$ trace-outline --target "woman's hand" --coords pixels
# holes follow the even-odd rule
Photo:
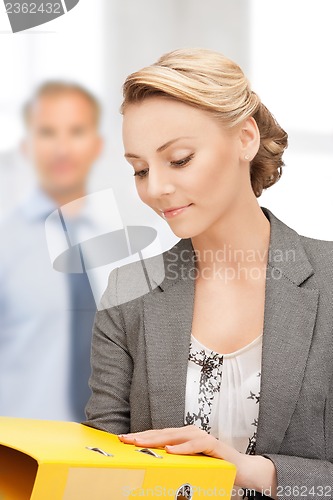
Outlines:
[[[226,460],[236,465],[237,469],[237,473],[235,483],[236,486],[247,487],[240,483],[244,482],[244,472],[248,473],[249,460],[254,457],[242,454],[232,447],[226,444],[194,425],[188,425],[178,428],[169,428],[154,430],[149,430],[140,432],[118,435],[118,438],[124,443],[133,444],[137,446],[157,448],[163,448],[169,453],[191,455],[201,453],[213,457]]]
[[[169,428],[154,430],[149,430],[140,432],[118,435],[118,437],[122,442],[134,444],[137,446],[141,446],[159,448],[164,448],[168,453],[183,454],[193,454],[202,453],[217,458],[221,458],[221,442],[211,435],[194,425],[189,425],[179,428]],[[234,459],[240,453],[225,444],[225,454]]]

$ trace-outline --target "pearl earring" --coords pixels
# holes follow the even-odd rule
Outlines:
[[[244,159],[246,160],[250,160],[250,156],[249,155],[245,155]]]

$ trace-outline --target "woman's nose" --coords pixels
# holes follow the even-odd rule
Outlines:
[[[162,195],[172,193],[175,189],[173,184],[171,181],[169,173],[165,170],[167,169],[150,167],[148,174],[147,193],[149,197],[157,199],[161,197]]]

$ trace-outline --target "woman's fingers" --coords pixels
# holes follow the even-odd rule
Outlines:
[[[195,436],[203,433],[206,435],[208,434],[195,426],[185,426],[178,428],[169,428],[153,430],[149,430],[135,433],[131,433],[124,435],[117,435],[122,442],[131,443],[141,446],[141,445],[154,447],[164,446],[168,444],[173,445],[179,444],[189,439],[191,439]]]
[[[203,436],[199,437],[174,445],[168,445],[164,447],[168,453],[183,454],[189,454],[189,455],[202,453],[213,456],[215,447],[216,439],[208,435],[207,437]]]
[[[168,453],[182,455],[189,455],[202,454],[216,458],[223,459],[235,464],[239,470],[236,477],[237,482],[241,476],[241,471],[246,470],[248,466],[248,460],[252,458],[248,455],[244,455],[231,446],[217,439],[210,434],[193,425],[176,428],[170,428],[149,430],[125,435],[118,435],[119,439],[124,443],[133,444],[141,447],[164,448]]]
[[[118,436],[121,441],[125,443],[133,444],[137,446],[154,447],[156,448],[161,447],[165,448],[168,452],[178,454],[191,454],[202,453],[213,456],[216,455],[216,449],[218,444],[218,440],[206,432],[193,425],[179,428],[170,428],[154,430],[150,430]]]
[[[136,445],[143,446],[148,446],[155,447],[164,446],[168,444],[172,445],[180,443],[184,441],[184,435],[178,434],[169,433],[169,432],[160,431],[153,434],[136,433],[132,435],[118,436],[121,441],[125,443],[132,443]]]

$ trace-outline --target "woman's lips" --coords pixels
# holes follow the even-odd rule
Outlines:
[[[192,204],[185,206],[171,209],[163,212],[164,217],[167,218],[171,218],[176,216],[185,211],[188,207],[192,205]]]

